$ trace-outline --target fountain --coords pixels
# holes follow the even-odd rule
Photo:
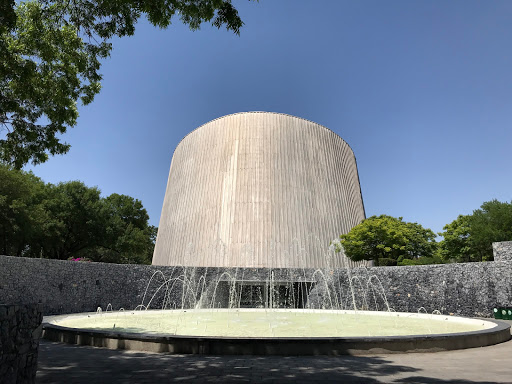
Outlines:
[[[290,355],[326,354],[331,355],[431,351],[467,348],[494,344],[511,339],[508,324],[487,320],[463,318],[441,314],[438,310],[429,313],[423,308],[418,308],[416,313],[396,312],[390,307],[381,281],[367,269],[356,275],[341,265],[331,269],[288,269],[210,268],[176,267],[167,275],[157,270],[148,282],[139,305],[131,310],[113,311],[111,305],[94,313],[55,316],[45,319],[45,337],[51,340],[106,347],[176,353],[249,354],[279,354]]]

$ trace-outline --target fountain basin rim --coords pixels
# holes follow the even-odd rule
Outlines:
[[[252,337],[198,336],[118,332],[64,327],[47,322],[57,317],[53,316],[43,319],[43,338],[53,341],[115,349],[122,349],[152,352],[186,354],[247,355],[366,355],[385,353],[431,352],[487,346],[510,340],[510,327],[508,323],[487,319],[465,319],[476,321],[484,321],[492,324],[490,328],[475,331],[446,334],[434,334],[403,336],[325,337]],[[63,317],[85,315],[84,314],[62,315]],[[409,316],[417,314],[401,313]],[[422,315],[428,317],[437,315]],[[142,311],[154,313],[156,311]]]
[[[269,310],[257,308],[249,308],[233,309],[219,308],[217,309],[189,309],[163,310],[159,309],[147,310],[115,311],[101,312],[101,316],[116,316],[123,313],[137,314],[139,316],[151,315],[160,313],[179,312],[210,313],[215,312],[256,312],[307,313],[321,314],[325,313],[341,315],[346,314],[364,316],[375,316],[416,318],[430,320],[430,319],[452,321],[463,323],[483,322],[488,324],[485,329],[475,331],[434,334],[417,334],[393,336],[349,336],[303,337],[299,336],[277,337],[220,336],[205,336],[183,335],[168,333],[123,332],[104,330],[96,330],[88,328],[81,328],[67,327],[52,323],[53,321],[64,320],[68,318],[98,316],[99,312],[89,312],[49,316],[43,318],[43,327],[53,327],[64,330],[79,330],[84,332],[99,333],[112,337],[116,336],[126,338],[130,336],[143,336],[148,339],[157,338],[180,338],[253,340],[296,339],[320,340],[333,339],[350,341],[355,340],[381,340],[394,339],[399,340],[419,338],[423,339],[462,335],[476,335],[493,330],[501,324],[506,327],[511,328],[507,323],[499,322],[489,319],[480,319],[446,315],[438,315],[423,313],[377,311],[305,309],[275,309]]]
[[[228,340],[292,340],[321,340],[358,341],[362,340],[373,341],[400,340],[414,341],[417,340],[449,338],[457,336],[471,336],[488,334],[490,329],[494,332],[500,332],[511,328],[510,324],[496,320],[484,320],[495,324],[493,327],[481,330],[465,332],[438,334],[407,335],[393,336],[356,336],[334,337],[302,337],[298,336],[290,337],[246,337],[224,336],[198,336],[151,333],[116,332],[101,330],[95,330],[84,328],[76,328],[66,327],[50,323],[43,323],[43,330],[51,329],[93,336],[96,335],[102,335],[106,337],[139,340],[139,339],[152,340],[184,339],[205,340],[215,340],[219,339]]]

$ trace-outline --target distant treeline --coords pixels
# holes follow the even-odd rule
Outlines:
[[[79,181],[63,182],[56,185],[44,182],[32,173],[15,170],[0,164],[0,254],[4,255],[59,259],[82,259],[94,261],[118,263],[151,263],[157,228],[148,224],[149,217],[141,202],[127,195],[113,194],[103,198],[99,189],[95,187],[88,187]]]
[[[492,200],[484,203],[470,215],[460,215],[452,222],[443,227],[444,231],[437,234],[443,237],[442,241],[436,242],[436,235],[431,229],[425,228],[419,224],[404,221],[402,217],[397,218],[386,215],[374,216],[368,218],[355,227],[347,234],[340,235],[340,239],[332,243],[337,251],[344,250],[347,256],[356,261],[363,260],[373,260],[376,266],[415,265],[458,262],[491,261],[493,257],[492,242],[512,241],[512,202],[501,202],[497,200]]]

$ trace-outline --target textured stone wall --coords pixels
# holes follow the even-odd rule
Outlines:
[[[504,242],[496,242],[492,244],[493,247],[493,251],[494,261],[512,261],[512,241],[508,241]]]
[[[387,267],[376,267],[365,269],[352,269],[351,276],[360,276],[362,281],[375,286],[381,284],[386,295],[390,307],[397,311],[416,312],[422,307],[429,313],[437,309],[444,314],[450,314],[477,317],[491,317],[493,308],[496,304],[503,306],[512,306],[512,262],[484,262],[480,263],[459,263],[439,265]],[[341,284],[348,284],[346,274],[342,274],[339,279]]]
[[[39,340],[42,328],[41,324],[42,320],[41,306],[36,304],[14,305],[10,305],[0,304],[0,382],[4,384],[29,383],[34,383],[37,369],[37,359]]]
[[[0,303],[42,303],[44,315],[94,311],[99,307],[105,308],[110,302],[115,309],[124,308],[131,309],[140,303],[147,283],[155,271],[166,269],[142,265],[130,265],[67,261],[43,259],[35,259],[4,256],[0,256]]]
[[[317,307],[328,306],[330,302],[341,302],[345,308],[352,308],[350,286],[354,289],[358,308],[364,307],[362,299],[366,294],[368,303],[379,302],[379,309],[383,309],[383,300],[378,291],[385,293],[390,307],[397,311],[416,311],[422,307],[428,312],[438,310],[446,314],[452,313],[458,315],[491,317],[493,305],[512,306],[512,261],[397,267],[380,267],[328,270],[278,269],[263,269],[178,268],[137,265],[125,265],[34,259],[0,256],[0,302],[42,303],[44,314],[54,314],[95,311],[99,305],[105,310],[110,302],[113,308],[133,309],[141,303],[147,305],[149,298],[162,283],[162,275],[173,278],[176,284],[167,300],[170,305],[180,307],[184,297],[188,305],[199,298],[190,292],[201,292],[199,277],[206,275],[206,290],[210,296],[206,297],[206,303],[211,302],[211,296],[217,281],[231,279],[249,281],[317,281],[316,285],[308,299],[310,305]],[[191,282],[190,291],[183,295],[180,283],[184,276]],[[162,301],[163,288],[150,307],[158,308]],[[151,283],[145,299],[143,295],[154,272],[158,273]],[[326,290],[327,285],[332,292]]]

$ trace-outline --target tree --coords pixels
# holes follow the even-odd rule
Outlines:
[[[446,225],[443,232],[439,233],[445,239],[440,242],[440,253],[443,258],[447,260],[453,260],[459,262],[482,261],[493,260],[492,242],[507,241],[512,240],[512,203],[500,202],[495,199],[494,200],[483,203],[480,208],[474,211],[472,215],[460,216],[451,223]]]
[[[455,260],[459,262],[481,261],[476,259],[473,251],[472,251],[469,239],[470,231],[470,215],[459,215],[453,222],[442,227],[446,231],[438,234],[444,238],[439,243],[439,248],[438,253],[441,258],[446,261]]]
[[[49,186],[49,191],[43,204],[49,215],[50,219],[44,226],[46,235],[41,245],[44,257],[64,260],[70,257],[80,257],[86,252],[100,245],[105,231],[105,218],[99,189],[88,187],[83,183],[78,181],[73,181]]]
[[[149,216],[140,201],[129,196],[117,194],[113,194],[102,200],[106,222],[104,230],[104,235],[99,248],[94,250],[90,257],[94,260],[108,262],[141,263],[151,263],[155,240],[156,240],[156,228],[148,225]]]
[[[4,28],[9,31],[15,28],[16,21],[16,14],[14,9],[15,5],[15,0],[5,0],[0,3],[0,29]]]
[[[71,148],[57,136],[76,124],[78,116],[77,103],[79,98],[84,105],[91,103],[101,87],[100,61],[109,56],[112,49],[111,38],[134,35],[136,22],[144,14],[154,26],[165,28],[169,26],[175,15],[193,30],[198,29],[203,22],[209,22],[217,28],[224,26],[238,35],[243,23],[230,0],[125,0],[121,1],[101,0],[45,0],[21,2],[16,5],[13,0],[1,1],[0,10],[0,130],[5,135],[0,137],[0,160],[19,169],[29,162],[36,164],[45,162],[49,155],[64,154]]]
[[[493,260],[492,242],[508,241],[512,240],[512,203],[502,202],[495,199],[494,200],[483,203],[480,208],[474,211],[470,221],[470,238],[476,254],[480,255],[481,260]]]
[[[30,173],[26,173],[18,171],[13,171],[6,167],[0,165],[0,254],[20,256],[26,255],[29,250],[27,245],[39,237],[39,229],[47,219],[46,213],[40,204],[45,192],[45,185],[41,180]]]
[[[62,259],[85,257],[95,261],[122,263],[151,263],[157,229],[148,224],[149,217],[141,202],[129,196],[117,194],[102,198],[98,188],[87,187],[84,183],[77,181],[62,183],[55,185],[45,183],[30,173],[10,169],[6,166],[0,165],[0,240],[0,254],[18,256]]]
[[[355,261],[366,260],[374,260],[375,265],[396,265],[404,260],[433,256],[437,246],[435,240],[436,234],[429,229],[425,229],[420,225],[416,223],[404,222],[402,218],[396,218],[385,215],[373,216],[363,221],[352,229],[349,233],[340,236],[342,246],[347,256]]]

